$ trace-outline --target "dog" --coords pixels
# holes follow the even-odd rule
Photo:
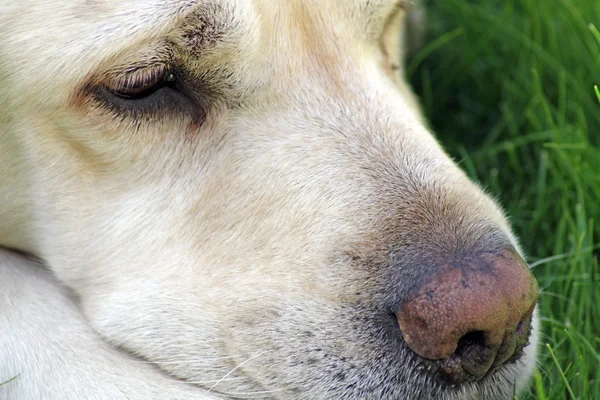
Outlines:
[[[0,398],[33,399],[214,399],[380,399],[505,400],[524,389],[534,368],[539,330],[535,307],[539,290],[501,208],[452,161],[431,134],[402,70],[406,15],[410,5],[407,0],[289,0],[151,0],[8,1],[0,13],[0,129],[0,225],[2,306],[0,314]]]

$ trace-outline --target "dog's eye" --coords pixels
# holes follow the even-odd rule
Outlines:
[[[175,82],[175,76],[168,70],[166,66],[162,65],[154,66],[149,68],[136,70],[109,80],[105,85],[107,89],[117,96],[126,99],[138,99],[150,95],[156,91],[159,87],[171,84]]]
[[[189,89],[183,74],[163,64],[158,64],[151,66],[110,73],[92,87],[94,96],[101,106],[120,116],[132,117],[138,120],[149,120],[149,118],[162,118],[172,116],[182,116],[192,118],[195,122],[203,121],[206,109],[203,103],[198,101],[199,96]]]

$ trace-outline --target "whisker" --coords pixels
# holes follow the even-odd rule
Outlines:
[[[164,365],[177,364],[183,362],[203,362],[210,361],[229,360],[235,358],[231,356],[224,356],[222,357],[214,357],[196,358],[188,359],[182,358],[181,360],[177,361],[156,361],[155,363],[158,365]]]
[[[199,381],[193,380],[187,380],[184,382],[197,385],[205,384],[209,384],[217,382],[226,382],[238,380],[242,379],[246,379],[242,377],[231,377],[226,379],[220,378],[222,379],[202,380],[197,380]]]
[[[224,376],[218,381],[207,391],[211,391],[220,383],[231,374],[239,368],[250,361],[266,353],[267,353],[267,350],[249,358],[235,367],[231,370]]]

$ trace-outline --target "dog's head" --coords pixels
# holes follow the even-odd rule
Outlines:
[[[400,41],[405,1],[249,1],[121,1],[15,2],[1,18],[0,68],[5,116],[2,144],[10,170],[3,190],[13,191],[1,209],[0,243],[40,255],[78,296],[89,320],[106,339],[151,361],[170,374],[232,397],[327,399],[504,399],[523,386],[533,366],[535,346],[526,346],[538,287],[515,249],[517,244],[499,207],[452,162],[426,128],[401,73]]]

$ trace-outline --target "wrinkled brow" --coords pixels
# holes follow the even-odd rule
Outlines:
[[[185,16],[179,23],[175,31],[177,34],[176,44],[184,48],[189,52],[195,55],[199,55],[204,51],[221,43],[226,42],[232,39],[240,29],[241,20],[239,14],[243,11],[237,8],[234,1],[216,1],[202,1],[197,3],[193,8],[186,10]]]

